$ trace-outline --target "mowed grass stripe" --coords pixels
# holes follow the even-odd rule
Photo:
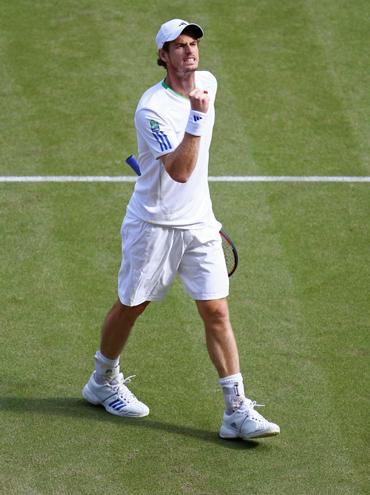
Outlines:
[[[369,355],[368,351],[369,307],[366,288],[370,279],[370,253],[368,249],[370,238],[367,222],[370,212],[370,206],[367,185],[346,185],[341,191],[326,184],[314,191],[313,186],[301,184],[289,190],[289,200],[285,185],[280,192],[272,191],[270,195],[271,212],[275,220],[281,243],[286,254],[286,260],[295,282],[304,316],[304,325],[301,329],[310,343],[311,355],[306,357],[319,369],[318,374],[327,382],[324,388],[319,382],[314,390],[307,387],[307,393],[317,406],[323,399],[326,404],[323,409],[329,420],[324,427],[327,440],[339,443],[334,450],[328,449],[333,461],[346,466],[347,476],[342,477],[343,482],[351,476],[360,491],[365,490],[364,468],[370,453],[367,442],[370,428],[358,429],[357,424],[368,424],[369,398],[363,396],[361,381],[370,375]],[[310,426],[314,427],[314,421],[325,422],[318,407],[318,414]],[[353,410],[353,400],[359,406]]]
[[[370,55],[368,51],[363,49],[363,42],[368,36],[368,19],[370,15],[370,4],[364,0],[359,0],[355,5],[351,5],[344,1],[334,3],[329,1],[320,2],[310,1],[303,3],[303,7],[312,20],[312,28],[316,35],[322,53],[325,60],[326,70],[326,78],[331,81],[332,87],[340,102],[340,108],[349,126],[349,131],[355,145],[353,149],[356,153],[359,164],[358,170],[366,174],[370,169],[370,145],[368,137],[370,132],[370,125],[368,117],[368,109],[370,105],[370,97],[368,89],[370,80],[368,68],[370,63]]]
[[[364,254],[370,236],[364,217],[368,214],[367,187],[349,185],[340,191],[324,185],[318,189],[314,186],[302,184],[295,186],[256,185],[245,190],[242,208],[238,208],[238,185],[228,185],[228,196],[223,196],[224,186],[219,185],[219,213],[233,209],[232,235],[241,249],[241,268],[246,284],[241,295],[235,287],[231,299],[231,307],[245,314],[242,342],[242,360],[252,372],[251,386],[257,397],[262,391],[262,400],[277,396],[278,401],[268,405],[281,416],[282,429],[286,428],[286,437],[280,437],[285,448],[296,448],[301,440],[299,462],[287,466],[287,471],[314,490],[329,491],[332,484],[341,485],[344,493],[351,493],[351,483],[361,491],[364,487],[364,461],[361,457],[361,452],[369,452],[362,430],[356,430],[355,425],[367,422],[368,400],[356,395],[359,406],[350,436],[344,426],[348,420],[350,410],[341,402],[347,398],[350,405],[354,391],[342,370],[351,368],[353,377],[369,374],[366,347],[366,329],[355,323],[350,327],[351,316],[355,322],[366,321],[369,328],[368,306],[362,294],[369,272],[367,268],[356,284],[347,279],[348,287],[345,286],[346,277],[355,278],[354,274],[348,273],[356,262],[348,258],[342,259],[347,241],[360,268],[369,256]],[[341,225],[339,251],[336,236],[337,222]],[[345,328],[353,334],[353,344],[346,343],[348,338]],[[335,303],[341,293],[351,294],[351,302],[344,297]],[[351,434],[361,444],[360,448],[355,447],[351,440]],[[275,480],[277,493],[283,493],[283,486]],[[341,283],[334,275],[340,266]],[[296,421],[298,417],[305,418],[301,423]],[[338,342],[339,334],[345,339]],[[313,457],[315,468],[311,471]]]
[[[298,2],[284,2],[284,5],[270,2],[249,3],[244,10],[240,4],[236,12],[240,15],[230,20],[236,31],[226,33],[224,41],[229,50],[219,51],[226,68],[227,79],[232,85],[223,96],[222,104],[228,109],[220,118],[233,127],[225,139],[225,132],[218,138],[230,144],[231,151],[222,164],[231,175],[242,168],[244,176],[248,165],[253,167],[253,174],[260,175],[305,175],[309,169],[309,174],[321,175],[324,169],[328,175],[367,175],[356,151],[356,143],[335,84],[328,75],[327,60],[311,18]],[[239,132],[242,120],[246,136],[239,141],[233,139]],[[245,148],[253,153],[255,165],[244,159]],[[243,116],[234,122],[234,114]],[[216,147],[222,145],[216,140]],[[225,74],[221,82],[225,83]],[[222,24],[224,17],[219,17]],[[229,18],[225,11],[225,19]]]

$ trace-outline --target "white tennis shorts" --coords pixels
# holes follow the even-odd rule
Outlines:
[[[186,290],[194,300],[211,300],[227,297],[229,292],[229,281],[219,231],[215,228],[186,230],[159,226],[138,220],[125,217],[123,221],[121,230],[122,242],[122,261],[118,276],[118,293],[120,301],[127,306],[135,306],[146,301],[162,301],[178,272]]]

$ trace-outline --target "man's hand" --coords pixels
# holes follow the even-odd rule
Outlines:
[[[193,110],[205,113],[208,111],[209,103],[209,99],[208,92],[204,90],[200,89],[194,89],[188,94],[190,101],[192,111]]]

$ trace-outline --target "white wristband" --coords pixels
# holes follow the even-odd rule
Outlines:
[[[202,136],[203,133],[205,128],[207,114],[199,111],[191,110],[189,116],[188,122],[186,127],[185,132],[191,134],[195,136]]]

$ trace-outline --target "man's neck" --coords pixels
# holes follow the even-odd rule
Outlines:
[[[188,96],[191,91],[195,88],[195,73],[191,71],[191,73],[184,75],[180,77],[175,74],[171,74],[167,73],[167,75],[165,79],[165,83],[174,91],[184,96]]]

